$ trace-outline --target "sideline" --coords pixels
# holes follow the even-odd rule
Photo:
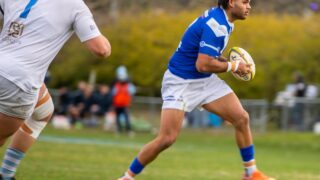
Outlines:
[[[123,142],[106,140],[96,139],[85,138],[67,137],[62,137],[54,136],[44,135],[39,137],[38,141],[41,142],[57,143],[64,144],[71,144],[90,145],[96,145],[111,146],[115,146],[119,147],[128,148],[137,149],[143,146],[143,144],[128,142]]]

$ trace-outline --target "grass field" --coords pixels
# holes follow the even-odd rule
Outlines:
[[[135,137],[131,138],[125,135],[118,136],[96,129],[74,130],[67,131],[59,130],[55,130],[49,127],[42,135],[41,139],[33,146],[19,168],[17,175],[17,179],[22,180],[113,180],[120,176],[127,168],[133,157],[135,157],[142,145],[152,139],[154,135],[143,133],[138,133]],[[157,160],[145,169],[145,171],[136,179],[147,180],[239,180],[242,173],[242,169],[239,154],[234,142],[233,133],[228,129],[226,130],[204,130],[200,131],[184,130],[174,146],[159,156]],[[265,134],[255,134],[256,156],[260,169],[280,180],[320,180],[320,136],[305,133],[301,134],[295,133],[289,133],[274,132]],[[4,148],[1,148],[0,153],[1,157],[3,156]]]

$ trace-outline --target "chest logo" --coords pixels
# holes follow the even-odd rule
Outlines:
[[[12,22],[10,25],[8,32],[8,35],[12,37],[17,38],[21,36],[23,32],[24,26],[25,25],[16,22]]]

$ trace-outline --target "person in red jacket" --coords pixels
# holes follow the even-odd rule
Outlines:
[[[113,87],[112,93],[113,95],[113,106],[115,110],[116,116],[117,130],[118,132],[122,132],[123,130],[121,121],[123,117],[125,121],[125,129],[127,132],[131,132],[132,130],[130,119],[129,111],[129,107],[131,104],[132,96],[134,95],[135,91],[135,86],[130,82],[128,77],[126,68],[124,66],[120,66],[117,70],[116,75],[117,75],[117,79]]]

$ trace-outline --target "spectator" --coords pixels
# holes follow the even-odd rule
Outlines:
[[[294,129],[299,130],[303,130],[304,128],[303,118],[304,110],[304,102],[299,101],[299,99],[295,101],[295,103],[292,110],[292,120],[291,125]],[[295,81],[294,88],[295,86],[294,93],[294,97],[298,98],[304,98],[306,94],[307,89],[307,85],[304,80],[303,76],[298,72],[297,71],[294,75]]]
[[[295,97],[305,97],[306,92],[307,88],[307,86],[302,75],[298,72],[297,72],[294,74],[295,78]]]
[[[96,114],[97,114],[99,110],[98,100],[98,96],[95,92],[94,94],[94,87],[90,85],[87,85],[84,91],[83,98],[83,108],[81,112],[82,117],[84,118],[84,122],[83,122],[86,126],[93,127],[97,126],[98,124],[97,118]]]
[[[78,84],[78,89],[74,92],[72,93],[71,98],[72,98],[71,102],[72,102],[68,109],[70,118],[70,123],[74,126],[77,122],[81,122],[81,121],[84,116],[83,112],[82,114],[84,107],[84,92],[87,86],[87,83],[83,81],[80,81]]]
[[[58,92],[59,92],[58,102],[59,106],[57,106],[57,114],[66,116],[68,112],[68,109],[71,103],[72,98],[71,100],[69,89],[66,87],[61,87]]]
[[[100,116],[105,116],[105,115],[110,109],[112,105],[112,96],[109,85],[103,84],[99,86],[98,99],[99,110],[97,111],[97,115]]]
[[[121,118],[124,118],[125,122],[125,128],[127,132],[131,133],[132,131],[129,112],[129,105],[130,107],[132,97],[135,93],[135,87],[129,80],[128,74],[126,68],[123,66],[121,66],[117,68],[116,75],[116,82],[115,82],[112,90],[113,98],[113,107],[115,108],[116,118],[117,128],[118,132],[122,132],[122,127]]]

